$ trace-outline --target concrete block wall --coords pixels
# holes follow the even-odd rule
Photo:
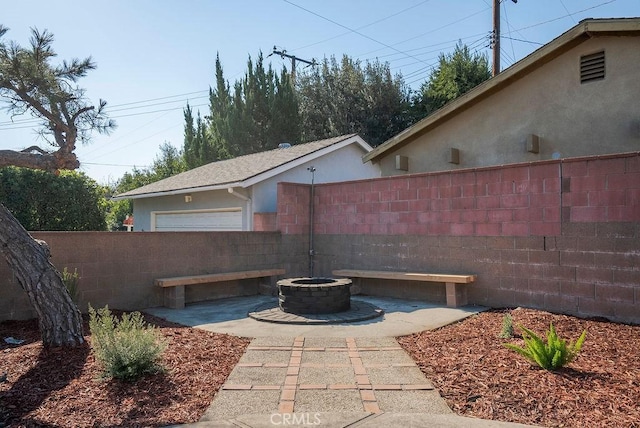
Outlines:
[[[640,323],[640,152],[617,155],[558,160],[469,170],[412,175],[315,186],[314,242],[316,275],[327,276],[334,269],[346,268],[472,274],[478,274],[478,281],[469,287],[470,303],[497,307],[525,306],[584,316],[601,316],[621,321]],[[426,292],[421,285],[389,281],[363,281],[365,292],[403,297],[427,298],[436,302],[444,302],[444,286]],[[279,217],[279,226],[285,240],[307,239],[309,220],[303,217]],[[284,212],[296,212],[295,200],[288,198],[278,208]],[[281,191],[301,195],[300,184],[293,190],[283,183]]]
[[[34,232],[32,236],[46,241],[50,246],[53,264],[60,270],[66,267],[73,272],[76,268],[80,276],[80,309],[85,310],[89,302],[95,307],[101,307],[107,304],[112,308],[135,310],[162,305],[162,290],[152,284],[155,278],[269,268],[281,266],[281,235],[276,232],[131,232]],[[31,318],[35,316],[26,297],[5,262],[0,264],[0,320]],[[212,287],[199,289],[197,285],[187,294],[188,301],[203,300],[214,297],[220,292],[229,294],[229,290],[241,290],[240,284],[228,284],[221,288]]]
[[[262,212],[260,213],[254,213],[253,218],[253,231],[277,231],[277,212]]]

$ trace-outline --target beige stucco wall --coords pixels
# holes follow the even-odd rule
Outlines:
[[[596,37],[577,46],[534,71],[395,151],[390,150],[380,161],[383,176],[466,168],[550,159],[554,156],[569,157],[636,151],[640,148],[640,37]],[[606,79],[583,84],[580,83],[580,56],[594,53],[605,50]],[[526,139],[531,134],[538,135],[540,143],[540,153],[534,154],[526,151]],[[409,171],[396,170],[395,155],[409,156]],[[448,163],[448,155],[451,147],[460,149],[460,161],[458,165]]]

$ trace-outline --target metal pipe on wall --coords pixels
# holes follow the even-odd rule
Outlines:
[[[315,253],[314,246],[314,181],[316,168],[313,166],[311,166],[306,169],[311,172],[312,176],[311,180],[310,197],[310,205],[309,210],[310,214],[309,225],[309,277],[312,278],[314,277],[314,257]]]

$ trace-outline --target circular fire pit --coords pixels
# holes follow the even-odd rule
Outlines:
[[[300,278],[284,279],[277,282],[279,293],[279,307],[284,312],[296,314],[327,314],[348,311],[350,308],[350,287],[352,283],[351,279],[344,279],[322,278],[315,277],[313,278]]]

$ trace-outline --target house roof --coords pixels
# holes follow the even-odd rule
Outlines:
[[[366,154],[363,158],[363,162],[378,160],[389,151],[398,149],[446,121],[513,83],[578,45],[594,37],[601,36],[640,36],[640,18],[614,18],[612,19],[585,19],[571,29],[497,75],[486,81],[385,142]]]
[[[337,137],[262,152],[241,156],[231,159],[210,163],[202,166],[150,184],[115,196],[112,199],[130,199],[143,198],[238,187],[245,188],[324,155],[351,144],[357,144],[366,152],[373,150],[363,139],[356,134],[350,134]]]

